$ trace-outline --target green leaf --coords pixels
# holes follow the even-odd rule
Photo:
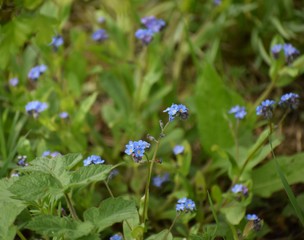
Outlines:
[[[88,166],[84,166],[71,173],[71,177],[69,187],[81,186],[89,184],[93,182],[97,182],[100,181],[105,180],[110,172],[113,168],[113,166],[109,165],[90,165]]]
[[[246,209],[242,204],[238,203],[235,203],[232,205],[221,209],[221,211],[225,216],[229,223],[235,225],[239,224],[242,219],[244,218]]]
[[[275,165],[273,161],[270,161],[252,171],[253,189],[253,193],[259,196],[266,197],[270,197],[273,193],[282,189],[283,187],[280,179],[275,170]],[[282,170],[289,184],[302,183],[304,182],[303,175],[299,169],[304,169],[304,161],[303,163],[304,154],[300,153],[293,156],[285,156],[277,157],[276,159]]]
[[[63,218],[61,217],[49,215],[38,216],[33,218],[32,221],[27,224],[26,227],[27,228],[37,232],[43,235],[51,237],[62,237],[65,239],[76,239],[89,234],[92,230],[94,228],[93,224],[89,222],[85,222],[77,221],[73,219],[66,217]]]
[[[61,197],[63,192],[63,187],[59,181],[51,175],[37,172],[34,172],[29,175],[19,177],[17,181],[13,183],[9,190],[19,198],[28,201],[35,201],[43,198],[47,196],[53,197],[57,199]]]
[[[164,230],[157,234],[155,234],[146,239],[147,240],[172,240],[173,238],[172,234],[171,233],[168,229],[164,229]]]
[[[201,76],[198,80],[196,88],[195,100],[197,112],[199,134],[201,138],[201,142],[207,152],[211,153],[211,147],[214,145],[218,145],[224,148],[233,146],[234,141],[226,119],[225,120],[224,114],[234,105],[242,102],[241,97],[235,92],[229,89],[213,67],[206,62],[203,67]]]
[[[120,197],[118,198],[111,198],[104,200],[98,208],[94,207],[89,209],[84,212],[84,220],[92,222],[98,229],[99,232],[106,228],[116,223],[121,222],[125,220],[134,218],[138,218],[138,213],[136,209],[134,201],[125,200]]]

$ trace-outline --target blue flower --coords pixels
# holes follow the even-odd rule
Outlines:
[[[55,35],[52,39],[52,41],[49,45],[53,47],[54,50],[57,50],[59,46],[60,47],[62,44],[63,46],[64,41],[62,36],[58,35],[56,37]]]
[[[150,144],[145,141],[140,140],[138,141],[129,141],[129,142],[126,146],[125,153],[132,156],[135,162],[139,162],[142,158],[144,154],[145,150],[145,149],[150,147]]]
[[[101,160],[101,157],[96,155],[92,155],[90,156],[83,161],[85,167],[86,166],[93,164],[95,165],[96,164],[103,164],[105,162],[102,158]]]
[[[280,53],[283,47],[283,45],[281,44],[278,44],[274,45],[271,49],[271,51],[274,57],[277,58],[279,57],[279,53]]]
[[[194,201],[193,201],[190,199],[184,197],[184,198],[179,199],[177,202],[176,207],[176,211],[181,212],[183,211],[184,212],[194,211],[196,209],[196,205],[195,205]]]
[[[176,155],[180,154],[184,152],[184,146],[180,145],[176,145],[173,149],[173,153]]]
[[[236,184],[232,187],[231,191],[236,194],[239,193],[241,193],[245,196],[249,195],[248,194],[248,188],[245,186],[241,184]]]
[[[262,115],[264,118],[268,119],[272,118],[273,112],[272,114],[273,108],[274,103],[275,105],[275,101],[273,100],[267,100],[269,99],[265,100],[260,104],[262,105],[257,106],[256,110],[256,114],[260,116]]]
[[[59,117],[63,119],[65,119],[69,117],[69,114],[66,112],[61,112],[60,114],[59,112]]]
[[[21,175],[17,172],[15,172],[11,174],[10,177],[19,177]]]
[[[163,28],[164,28],[166,24],[164,20],[160,19],[155,18],[157,17],[152,16],[148,16],[141,19],[141,23],[146,26],[148,30],[150,30],[154,33],[160,32],[159,31]]]
[[[28,74],[28,78],[32,80],[37,80],[47,69],[47,67],[46,66],[42,64],[43,65],[39,65],[34,67],[30,70]]]
[[[19,81],[18,78],[13,78],[9,80],[9,85],[14,87],[18,85]]]
[[[184,120],[188,118],[188,110],[185,106],[181,104],[177,105],[178,104],[172,104],[171,107],[169,107],[162,112],[168,112],[169,116],[169,121],[173,121],[175,117],[179,117]]]
[[[96,31],[92,34],[92,39],[95,41],[100,42],[105,40],[109,37],[108,36],[107,32],[103,29],[100,29]]]
[[[27,158],[27,156],[23,155],[25,156],[18,156],[18,160],[17,165],[23,167],[28,166],[28,163],[26,162]]]
[[[215,0],[213,1],[214,5],[218,6],[219,5],[220,5],[222,0]]]
[[[38,101],[32,101],[28,103],[27,103],[25,107],[26,112],[29,114],[33,115],[34,118],[37,118],[41,112],[43,112],[46,108],[47,110],[48,105],[46,103]]]
[[[246,217],[246,219],[252,221],[257,220],[260,218],[255,214],[247,214]]]
[[[290,108],[292,110],[298,109],[297,108],[299,104],[299,95],[294,93],[288,93],[283,95],[282,94],[279,104],[281,106]]]
[[[138,29],[135,34],[135,37],[143,42],[143,44],[147,45],[152,41],[153,37],[154,34],[152,30],[146,29]]]
[[[161,187],[163,183],[168,181],[169,179],[169,175],[170,174],[166,173],[165,174],[161,176],[157,176],[153,178],[153,185],[159,188]]]
[[[119,171],[116,169],[115,169],[111,171],[108,177],[108,179],[112,179],[113,178],[119,174]]]
[[[112,236],[111,236],[109,240],[122,240],[123,239],[121,235],[120,234],[116,234]]]
[[[105,18],[101,16],[102,17],[98,17],[97,22],[101,24],[105,22]]]
[[[54,157],[61,156],[61,153],[57,152],[58,151],[52,152],[49,150],[45,151],[42,153],[43,158],[44,157]]]
[[[286,44],[278,44],[274,45],[271,49],[271,51],[274,57],[277,58],[279,57],[279,53],[283,50],[286,62],[289,63],[291,63],[294,59],[296,56],[300,54],[299,50],[297,49],[289,43],[284,43]]]
[[[228,114],[229,113],[230,114],[234,114],[234,117],[237,119],[242,119],[246,116],[247,112],[246,113],[245,107],[242,107],[238,105],[237,105],[233,107],[229,110]]]

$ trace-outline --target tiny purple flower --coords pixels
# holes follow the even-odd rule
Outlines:
[[[98,164],[103,164],[105,162],[102,158],[101,160],[101,157],[96,155],[92,155],[90,156],[83,161],[85,167],[86,166],[93,164],[95,165]]]
[[[274,45],[271,49],[271,51],[274,57],[277,58],[279,57],[279,54],[283,48],[282,44],[278,44]]]
[[[242,107],[238,105],[237,105],[233,107],[229,110],[228,114],[229,113],[230,114],[234,114],[234,117],[237,119],[242,119],[246,116],[247,112],[246,113],[245,107]]]
[[[255,214],[247,214],[246,217],[247,220],[252,221],[257,220],[260,218]]]
[[[60,114],[59,112],[59,116],[61,119],[65,119],[69,117],[69,114],[66,112],[61,112]]]
[[[96,31],[92,34],[92,38],[94,41],[101,42],[107,39],[108,39],[108,35],[106,31],[104,29],[100,29]]]
[[[189,212],[189,211],[191,212],[195,210],[196,209],[196,205],[195,205],[194,201],[193,201],[190,199],[186,198],[182,198],[177,201],[176,207],[176,211],[180,212],[184,211],[182,212]]]
[[[109,240],[123,240],[122,236],[120,234],[116,234],[112,236],[111,236]]]
[[[13,78],[9,80],[9,85],[13,87],[17,86],[19,82],[18,78]]]
[[[294,93],[288,93],[286,94],[285,94],[281,96],[281,101],[280,99],[279,105],[283,107],[287,107],[291,109],[292,110],[294,110],[298,108],[299,102],[299,95]]]
[[[169,174],[167,173],[163,174],[165,175],[161,175],[154,177],[152,181],[153,181],[153,185],[159,188],[163,185],[162,184],[168,181],[169,181]]]
[[[48,106],[46,103],[38,101],[32,101],[28,103],[27,103],[25,107],[26,112],[31,115],[33,115],[34,118],[37,118],[41,112],[42,112],[49,107]]]
[[[42,65],[44,64],[40,65],[34,67],[29,71],[28,76],[29,79],[36,81],[47,69],[46,65]]]
[[[105,22],[105,18],[103,17],[98,17],[97,22],[101,24]]]
[[[152,16],[148,16],[141,19],[141,23],[149,30],[150,30],[154,33],[156,33],[158,32],[165,27],[166,24],[164,20],[160,19],[155,18],[157,17]]]
[[[219,5],[220,5],[222,0],[215,0],[213,1],[214,5],[218,6]]]
[[[148,29],[138,29],[135,34],[135,37],[143,42],[143,44],[147,45],[152,41],[153,37],[154,34],[152,30]]]
[[[145,141],[141,140],[137,141],[129,141],[129,142],[126,146],[125,152],[127,155],[131,155],[133,159],[135,162],[139,162],[142,158],[144,154],[145,150],[145,149],[150,147],[150,144]]]
[[[273,110],[273,106],[275,103],[275,101],[273,100],[267,100],[269,99],[265,100],[260,104],[262,105],[257,106],[256,110],[256,114],[259,116],[261,116],[261,114],[264,118],[268,119],[272,118],[273,112],[272,114]]]
[[[64,41],[62,36],[58,35],[56,37],[55,35],[52,39],[52,42],[48,45],[52,46],[55,51],[62,45],[63,45]]]
[[[18,156],[18,160],[17,165],[23,167],[28,166],[28,163],[26,162],[27,158],[27,156],[23,155],[25,156]]]
[[[176,155],[181,154],[184,152],[184,146],[180,145],[176,145],[173,149],[173,153]]]
[[[248,188],[245,186],[241,184],[236,184],[232,187],[231,191],[236,194],[239,193],[241,193],[245,196],[249,195],[248,194]]]
[[[11,174],[10,177],[19,177],[21,175],[17,172],[15,172]]]
[[[188,118],[188,110],[185,106],[181,104],[177,105],[178,104],[172,104],[171,107],[169,107],[162,112],[168,112],[169,116],[169,121],[173,121],[175,117],[179,117],[184,120]]]
[[[52,157],[53,158],[54,157],[61,156],[61,153],[57,152],[58,151],[52,152],[49,150],[45,151],[42,153],[43,158],[44,157]]]
[[[108,177],[108,179],[112,179],[113,178],[119,174],[119,171],[116,169],[115,169],[111,171]]]
[[[300,54],[299,50],[297,49],[289,43],[284,43],[286,44],[278,44],[274,45],[271,49],[272,55],[273,53],[274,58],[278,58],[279,57],[279,53],[283,50],[286,62],[289,64],[294,60],[294,58]]]

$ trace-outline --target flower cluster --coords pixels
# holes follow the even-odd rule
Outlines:
[[[122,240],[123,239],[121,235],[120,234],[116,234],[112,236],[111,236],[109,240]]]
[[[269,99],[265,100],[260,104],[262,105],[257,106],[256,110],[256,114],[259,116],[263,116],[264,118],[268,119],[272,118],[273,114],[273,110],[275,102],[274,100],[267,100]]]
[[[44,157],[54,157],[61,156],[61,153],[57,152],[58,151],[52,152],[49,150],[45,151],[42,153],[43,158]]]
[[[277,44],[272,47],[271,50],[272,53],[275,58],[278,58],[281,51],[283,50],[286,62],[289,63],[291,63],[296,56],[300,54],[299,50],[292,46],[292,44],[288,43],[284,43],[286,44]]]
[[[161,187],[163,183],[168,181],[169,179],[169,175],[170,174],[166,173],[163,175],[157,176],[153,178],[153,185],[159,188]]]
[[[39,65],[34,67],[30,70],[28,74],[28,78],[35,81],[36,80],[47,70],[47,67],[46,66],[42,64],[43,65]]]
[[[279,105],[285,107],[290,108],[292,110],[297,109],[297,108],[299,104],[299,95],[294,93],[288,93],[283,95],[282,94],[280,101],[279,100]]]
[[[96,155],[92,155],[90,156],[83,161],[84,166],[88,166],[94,164],[94,165],[97,164],[103,164],[105,162],[102,158],[101,160],[101,157]]]
[[[176,211],[181,212],[189,212],[189,211],[191,212],[195,210],[196,208],[196,206],[193,200],[189,199],[185,197],[180,199],[177,202],[176,207]]]
[[[13,87],[17,86],[19,82],[19,79],[17,78],[13,78],[9,80],[9,85]]]
[[[91,36],[93,40],[97,42],[101,42],[107,39],[108,39],[108,35],[107,33],[104,29],[100,29],[96,31],[91,35],[93,36]]]
[[[245,196],[249,195],[248,194],[248,188],[245,186],[241,184],[235,184],[231,189],[232,192],[236,194],[241,193]]]
[[[159,32],[164,28],[166,24],[164,20],[160,19],[155,18],[157,17],[152,16],[148,16],[141,19],[141,23],[147,28],[143,29],[138,29],[135,34],[135,37],[139,39],[146,45],[150,43],[152,41],[154,34]]]
[[[145,149],[150,147],[150,144],[145,141],[141,140],[137,141],[129,141],[129,142],[126,146],[125,153],[132,156],[135,162],[139,162],[142,158],[145,152]]]
[[[43,112],[48,107],[47,103],[42,102],[38,101],[32,101],[28,103],[27,103],[25,107],[25,109],[27,113],[32,115],[35,118],[37,118],[41,112]]]
[[[168,112],[169,116],[169,121],[173,121],[175,117],[179,117],[184,120],[188,118],[189,114],[188,115],[188,110],[184,105],[180,104],[172,104],[171,107],[169,107],[162,112]]]
[[[52,42],[48,45],[52,46],[55,51],[62,45],[63,45],[64,41],[62,36],[58,35],[56,37],[55,35],[52,39]]]
[[[180,154],[184,152],[184,146],[180,145],[176,145],[173,149],[173,153],[176,155]]]
[[[242,107],[238,105],[237,105],[233,107],[229,110],[228,114],[229,113],[230,114],[234,114],[234,117],[237,119],[242,119],[246,116],[247,112],[246,113],[245,107]]]

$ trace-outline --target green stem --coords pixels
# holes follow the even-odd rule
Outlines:
[[[112,198],[114,198],[114,196],[109,186],[107,181],[104,181],[106,187],[108,191]]]
[[[17,234],[21,240],[27,240],[20,230],[18,228],[17,233]]]
[[[171,231],[173,227],[175,224],[175,223],[179,217],[180,216],[180,212],[179,214],[177,214],[172,223],[168,231],[164,237],[163,240],[166,240],[168,235]]]
[[[70,198],[66,192],[64,195],[69,209],[71,214],[73,218],[77,220],[79,219],[76,212],[75,208],[74,208]]]

